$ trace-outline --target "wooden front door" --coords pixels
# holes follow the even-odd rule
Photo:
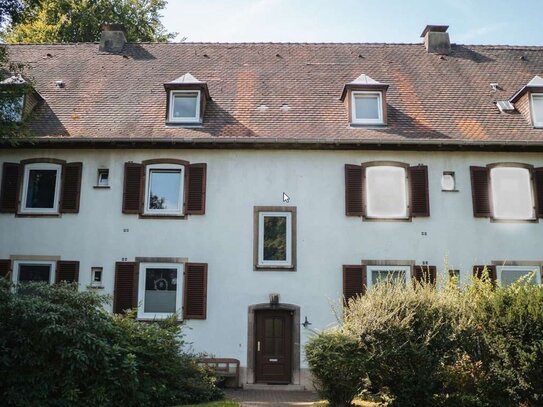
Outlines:
[[[281,384],[289,384],[291,381],[291,375],[292,333],[292,318],[291,311],[281,311],[265,310],[256,312],[255,318],[256,322],[256,339],[255,348],[256,352],[255,361],[256,382],[260,383]]]

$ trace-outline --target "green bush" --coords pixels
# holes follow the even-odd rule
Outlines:
[[[482,280],[475,279],[465,287],[459,288],[451,284],[437,290],[429,285],[423,284],[413,288],[393,282],[376,286],[365,295],[350,301],[343,313],[343,321],[339,328],[319,334],[309,342],[306,352],[310,367],[324,397],[331,398],[337,393],[349,394],[340,386],[352,386],[353,392],[377,392],[390,406],[453,406],[457,407],[524,406],[543,406],[543,286],[519,282],[508,287],[493,286],[485,272]],[[349,362],[348,353],[354,355]],[[343,402],[350,403],[346,396]]]
[[[25,288],[14,291],[8,283],[0,279],[0,359],[0,392],[3,406],[165,406],[218,399],[221,395],[214,385],[212,376],[196,365],[194,358],[181,352],[183,344],[179,325],[169,321],[157,323],[139,323],[128,317],[114,317],[102,308],[107,299],[90,292],[78,292],[68,285],[51,286],[40,284],[30,284]]]
[[[367,361],[364,354],[360,352],[360,348],[356,340],[338,331],[333,330],[320,333],[312,337],[305,346],[306,357],[312,372],[315,387],[321,397],[328,400],[332,406],[343,406],[350,405],[353,399],[362,391]]]

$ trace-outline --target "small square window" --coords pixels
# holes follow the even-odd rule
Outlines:
[[[181,314],[182,303],[181,298],[182,293],[181,288],[183,272],[181,264],[160,264],[143,263],[140,265],[139,300],[138,317],[145,319],[158,319],[165,318],[173,314]]]
[[[490,173],[491,190],[492,194],[493,218],[500,220],[531,220],[535,218],[534,201],[532,186],[531,173],[528,168],[499,166],[491,168]]]
[[[97,184],[96,186],[101,187],[108,187],[109,185],[109,169],[98,169]]]
[[[293,253],[294,243],[293,220],[295,212],[295,208],[282,208],[281,211],[264,210],[260,211],[256,209],[258,216],[255,220],[258,224],[256,240],[257,244],[255,248],[257,257],[255,263],[257,268],[265,269],[270,268],[294,269],[294,257]]]
[[[403,167],[382,165],[384,166],[367,166],[365,172],[365,182],[366,214],[367,218],[386,219],[403,219],[408,218],[407,197],[407,190],[406,169]]]
[[[368,282],[368,289],[378,284],[390,282],[398,282],[405,285],[411,276],[411,266],[407,265],[393,266],[383,265],[385,266],[367,266]]]
[[[14,96],[7,94],[2,94],[0,100],[0,122],[5,121],[3,122],[21,123],[23,115],[24,99],[24,95],[18,96]]]
[[[459,284],[460,280],[460,270],[456,269],[450,269],[449,272],[449,279],[457,284]]]
[[[195,123],[200,122],[200,99],[201,95],[200,91],[170,91],[170,103],[169,120],[170,122],[185,123]]]
[[[183,194],[184,172],[184,166],[171,164],[147,165],[146,199],[145,204],[145,214],[183,215]]]
[[[42,163],[26,164],[25,166],[21,212],[26,213],[58,213],[58,208],[60,182],[61,166],[57,164]]]
[[[352,92],[352,123],[357,124],[383,124],[383,117],[382,94],[381,92]]]
[[[497,270],[497,277],[500,282],[502,286],[508,286],[512,284],[522,278],[526,283],[531,284],[541,284],[540,266],[498,266],[496,272]],[[533,274],[533,278],[528,277]]]
[[[532,113],[533,123],[534,127],[543,127],[543,94],[532,94],[531,98],[532,106]]]
[[[441,183],[442,191],[457,191],[456,186],[455,173],[451,171],[446,171],[442,173]]]
[[[103,268],[101,267],[92,267],[91,270],[91,286],[94,287],[101,287],[102,285],[103,272]]]
[[[13,282],[16,283],[37,282],[41,282],[49,284],[52,284],[54,280],[54,269],[55,261],[49,261],[19,260],[14,262]]]

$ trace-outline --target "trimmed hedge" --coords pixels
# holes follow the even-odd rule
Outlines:
[[[356,394],[372,393],[391,406],[543,406],[543,286],[527,284],[522,281],[507,287],[494,287],[485,275],[482,280],[475,279],[469,286],[460,289],[453,285],[437,290],[430,285],[419,285],[413,289],[392,282],[375,287],[364,296],[348,301],[341,327],[317,334],[306,345],[307,359],[321,395],[337,405],[348,405]],[[353,389],[352,393],[345,393],[345,385]]]
[[[140,323],[128,316],[113,316],[102,308],[108,298],[89,292],[77,292],[73,286],[65,285],[50,286],[42,284],[29,284],[14,291],[9,283],[0,278],[0,360],[0,392],[3,406],[167,406],[216,400],[222,397],[221,391],[215,387],[213,375],[198,366],[192,356],[182,352],[183,342],[180,325],[172,320],[150,323]]]

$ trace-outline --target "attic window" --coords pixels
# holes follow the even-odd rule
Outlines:
[[[535,93],[531,95],[532,114],[534,127],[543,128],[543,93]]]
[[[382,101],[382,93],[380,92],[357,91],[352,93],[352,123],[359,124],[383,124]]]
[[[170,104],[169,121],[173,122],[190,123],[200,121],[200,99],[201,91],[184,91],[178,90],[170,92]]]

